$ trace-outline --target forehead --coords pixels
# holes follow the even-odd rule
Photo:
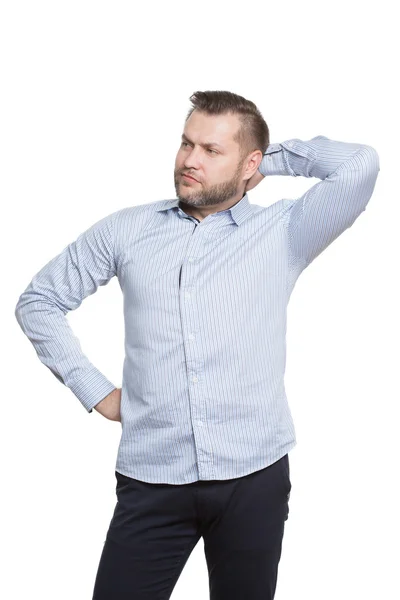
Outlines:
[[[226,148],[232,148],[238,145],[232,138],[238,130],[240,125],[239,115],[230,113],[219,115],[210,115],[194,110],[185,124],[183,132],[190,140],[196,143],[208,143],[215,142]]]

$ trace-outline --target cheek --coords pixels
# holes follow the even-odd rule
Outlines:
[[[175,168],[180,168],[182,164],[183,160],[182,153],[180,152],[178,152],[176,156],[175,163]]]

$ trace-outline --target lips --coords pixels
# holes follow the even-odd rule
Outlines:
[[[183,173],[182,175],[185,177],[195,181],[199,181],[197,180],[191,176],[187,174]]]

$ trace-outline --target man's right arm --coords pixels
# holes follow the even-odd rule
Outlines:
[[[15,316],[21,328],[33,345],[40,360],[53,374],[62,383],[72,391],[90,414],[94,406],[118,388],[96,368],[82,351],[79,340],[74,334],[67,320],[67,313],[79,307],[84,298],[94,293],[99,286],[107,284],[116,273],[114,250],[114,222],[115,212],[98,221],[65,248],[36,274],[19,298],[15,310]]]

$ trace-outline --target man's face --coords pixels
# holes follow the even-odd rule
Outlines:
[[[241,125],[237,114],[213,115],[207,115],[195,109],[185,124],[181,145],[175,160],[174,180],[177,197],[188,205],[199,206],[217,205],[227,201],[236,196],[238,201],[242,197],[245,183],[242,177],[243,164],[246,157],[240,160],[239,145],[232,138]],[[190,175],[198,181],[186,178],[184,174]]]

